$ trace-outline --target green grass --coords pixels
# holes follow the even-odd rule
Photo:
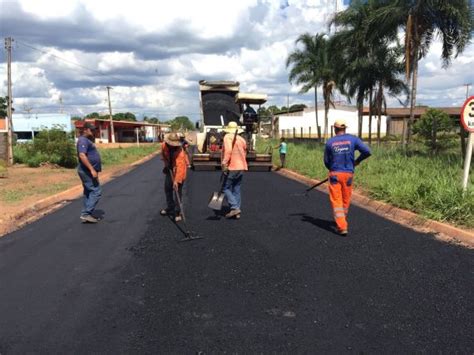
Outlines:
[[[146,145],[147,146],[121,148],[103,149],[99,150],[101,156],[102,162],[104,166],[111,166],[120,164],[125,163],[130,163],[141,158],[146,156],[158,150],[160,145]]]
[[[23,189],[24,190],[7,190],[2,196],[2,200],[7,203],[13,203],[18,202],[31,195],[31,191]],[[66,183],[57,183],[54,184],[35,189],[35,194],[45,194],[49,195],[57,193],[66,189],[69,185]]]
[[[372,147],[373,156],[364,162],[356,169],[355,186],[361,188],[375,199],[388,202],[393,205],[416,212],[424,217],[440,221],[445,221],[471,228],[474,228],[474,175],[470,174],[470,185],[467,193],[463,194],[461,187],[462,169],[460,154],[456,153],[445,153],[431,156],[420,148],[410,154],[403,154],[398,148]],[[323,147],[315,143],[294,143],[288,142],[287,167],[311,178],[322,179],[328,174],[323,162]],[[258,149],[264,149],[270,141],[260,141]],[[275,150],[274,163],[279,166],[279,156]],[[278,144],[274,140],[273,147]]]
[[[159,148],[159,145],[150,145],[142,145],[138,147],[115,148],[105,149],[99,149],[103,165],[108,166],[130,163],[143,157],[155,151]],[[22,144],[14,146],[14,158],[16,163],[25,164],[31,167],[38,167],[41,163],[50,160],[43,153],[31,152],[30,146],[26,144]]]

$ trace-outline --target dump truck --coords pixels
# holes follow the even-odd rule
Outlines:
[[[219,170],[221,166],[223,136],[222,129],[232,121],[237,122],[244,131],[241,135],[247,142],[247,162],[250,171],[270,171],[272,167],[272,150],[268,149],[263,153],[256,153],[256,138],[259,131],[260,118],[257,110],[253,109],[252,105],[259,107],[267,101],[267,95],[261,94],[239,92],[240,83],[236,81],[211,81],[199,80],[200,96],[201,118],[199,126],[201,132],[197,134],[196,151],[192,156],[192,166],[194,170]]]

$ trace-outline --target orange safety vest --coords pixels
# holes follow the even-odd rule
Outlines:
[[[173,161],[171,161],[171,167],[170,164],[170,149],[164,141],[162,144],[162,150],[161,155],[165,165],[173,169],[174,181],[180,184],[182,184],[186,178],[187,174],[187,170],[188,160],[186,153],[182,147],[177,147],[176,150],[177,150],[173,157]]]

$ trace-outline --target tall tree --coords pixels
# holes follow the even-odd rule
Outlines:
[[[325,34],[317,34],[313,36],[308,33],[299,36],[295,43],[296,45],[301,44],[303,49],[297,49],[288,56],[286,66],[291,68],[289,75],[289,81],[303,86],[299,92],[305,93],[314,87],[315,97],[315,110],[316,126],[318,134],[318,138],[321,139],[319,128],[317,91],[318,85],[322,85],[325,111],[325,131],[324,136],[327,137],[329,107],[334,105],[332,98],[335,86],[334,79],[334,71],[332,62],[329,58],[329,41]]]
[[[372,99],[373,89],[376,83],[375,73],[373,68],[376,63],[376,59],[374,53],[375,42],[368,42],[368,24],[373,8],[371,1],[354,1],[346,10],[337,14],[333,20],[334,24],[341,26],[341,28],[333,37],[331,48],[337,68],[337,81],[339,90],[350,100],[355,99],[358,110],[358,136],[362,138],[363,116],[363,110],[364,100],[369,96],[369,115],[372,111]]]
[[[337,14],[333,21],[336,25],[341,25],[342,29],[333,38],[334,45],[333,52],[335,53],[338,67],[340,90],[350,97],[356,97],[359,115],[358,133],[360,137],[362,132],[363,105],[364,99],[368,97],[369,109],[369,144],[372,140],[372,115],[377,112],[377,140],[380,144],[381,118],[382,107],[385,102],[384,88],[389,95],[395,97],[409,90],[400,78],[403,72],[402,49],[397,40],[393,42],[390,38],[382,36],[373,36],[371,26],[372,19],[378,9],[379,1],[374,0],[364,1],[355,1],[344,11]]]
[[[175,131],[180,130],[191,130],[191,131],[195,129],[195,125],[193,124],[187,116],[178,116],[173,119],[173,120],[166,122],[171,125],[171,129]]]
[[[113,115],[113,120],[120,121],[136,121],[136,117],[133,113],[129,112],[125,112],[127,113],[117,113]]]
[[[377,65],[373,68],[376,71],[377,87],[374,98],[375,102],[371,107],[375,107],[378,116],[377,123],[377,143],[380,144],[381,138],[381,118],[383,109],[386,108],[386,97],[385,92],[387,92],[389,96],[396,98],[402,105],[406,106],[406,104],[397,97],[401,95],[408,95],[408,87],[402,79],[401,75],[403,72],[403,62],[400,60],[402,56],[402,47],[398,45],[395,47],[391,47],[387,45],[381,45],[376,49]]]
[[[155,117],[146,117],[145,116],[144,121],[147,122],[151,123],[156,124],[160,123],[159,119]]]
[[[441,56],[444,68],[448,66],[453,58],[463,51],[471,38],[472,26],[471,10],[467,0],[379,0],[377,9],[371,21],[372,36],[387,36],[395,40],[401,28],[405,33],[405,57],[407,81],[410,82],[410,116],[404,138],[404,145],[410,144],[414,117],[414,109],[416,102],[418,71],[418,63],[428,52],[434,38],[438,37],[442,44],[442,51]]]

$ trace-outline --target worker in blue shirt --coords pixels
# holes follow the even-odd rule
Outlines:
[[[345,120],[340,119],[335,121],[334,127],[336,135],[327,141],[324,154],[324,163],[329,172],[329,194],[338,233],[345,237],[348,233],[348,224],[346,220],[351,200],[354,168],[371,155],[370,149],[364,144],[360,138],[346,133],[347,126]],[[355,160],[355,151],[360,151],[360,155]]]
[[[285,166],[287,152],[288,148],[287,149],[287,144],[284,137],[283,136],[280,140],[280,144],[277,146],[273,148],[275,149],[279,149],[280,161],[281,163],[279,168],[278,169],[284,168]]]
[[[81,212],[80,218],[83,223],[96,223],[100,220],[93,215],[95,208],[101,197],[101,187],[99,181],[99,174],[101,171],[101,158],[94,143],[96,127],[91,122],[85,122],[82,135],[78,138],[77,145],[77,152],[79,164],[77,170],[83,186],[83,208]]]

